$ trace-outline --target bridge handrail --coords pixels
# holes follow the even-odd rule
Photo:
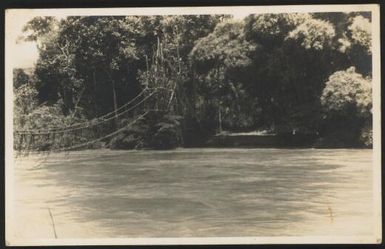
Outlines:
[[[56,134],[79,130],[91,127],[107,122],[120,116],[132,110],[138,106],[153,95],[156,93],[152,92],[138,103],[128,109],[125,110],[113,116],[106,119],[99,118],[77,124],[76,126],[71,126],[60,129],[50,129],[40,130],[42,129],[36,130],[19,130],[13,131],[18,134],[39,135],[43,135]],[[84,126],[77,127],[81,124]],[[105,117],[107,115],[105,115],[101,117]]]
[[[57,151],[55,152],[74,150],[72,149],[76,149],[90,145],[105,139],[116,135],[126,129],[127,129],[127,127],[132,125],[149,113],[151,111],[146,111],[144,114],[140,115],[134,120],[127,125],[111,133],[107,134],[107,135],[90,141],[80,144],[74,145],[69,147],[65,147],[56,149],[52,149],[51,151]]]

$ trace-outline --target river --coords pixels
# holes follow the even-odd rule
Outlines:
[[[282,236],[339,235],[344,236],[369,235],[373,232],[372,167],[372,150],[338,149],[179,149],[171,151],[126,151],[92,150],[17,158],[15,167],[14,196],[13,208],[15,216],[14,224],[17,238],[54,238],[51,213],[58,238],[186,237],[237,236]]]

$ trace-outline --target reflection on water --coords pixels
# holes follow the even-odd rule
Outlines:
[[[370,235],[372,231],[372,179],[371,150],[266,149],[182,149],[174,151],[112,151],[104,150],[73,152],[69,154],[52,154],[39,164],[30,164],[34,156],[17,160],[15,168],[15,223],[18,238],[54,238],[48,209],[52,211],[58,237],[63,238],[151,237],[268,236],[353,235]]]

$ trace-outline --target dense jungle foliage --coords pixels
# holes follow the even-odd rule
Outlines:
[[[115,110],[136,96],[148,85],[156,86],[162,81],[176,86],[174,104],[166,116],[152,115],[143,119],[109,141],[109,147],[118,149],[147,148],[166,149],[184,145],[189,146],[195,145],[221,130],[232,131],[250,131],[263,130],[277,133],[295,130],[307,133],[318,133],[320,138],[314,146],[370,146],[372,142],[371,122],[372,116],[371,80],[372,76],[371,17],[369,13],[289,13],[285,14],[252,14],[241,20],[235,19],[231,16],[212,15],[160,16],[72,16],[61,19],[50,17],[37,17],[28,22],[24,29],[24,40],[36,42],[39,50],[39,58],[32,72],[28,74],[22,69],[14,69],[15,116],[14,123],[16,129],[41,129],[68,125],[89,120]]]

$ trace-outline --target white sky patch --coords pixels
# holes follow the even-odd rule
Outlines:
[[[11,51],[15,51],[13,63],[13,68],[28,68],[33,67],[38,58],[38,51],[35,42],[22,42],[24,43],[17,44],[15,43]]]
[[[13,58],[10,62],[12,68],[28,68],[33,67],[36,62],[38,58],[38,51],[37,47],[36,42],[29,42],[19,39],[23,34],[22,30],[25,25],[32,19],[37,16],[42,16],[34,14],[31,10],[23,9],[24,10],[12,11],[8,12],[9,18],[5,21],[9,22],[9,26],[10,28],[6,30],[6,39],[9,44],[8,50],[10,49]],[[48,16],[55,16],[58,20],[65,17],[68,15],[58,14],[53,15]],[[47,14],[51,13],[47,9]]]
[[[8,48],[11,52],[13,59],[10,61],[12,68],[25,68],[32,67],[36,61],[38,57],[38,51],[35,42],[25,42],[18,39],[22,34],[22,30],[25,24],[34,17],[29,14],[29,11],[25,10],[21,10],[20,12],[9,12],[10,18],[6,20],[9,24],[10,29],[6,30],[6,39],[9,44]]]
[[[246,13],[241,11],[236,11],[238,12],[235,12],[232,14],[235,20],[236,19],[243,20],[246,16],[250,15],[250,13]]]

